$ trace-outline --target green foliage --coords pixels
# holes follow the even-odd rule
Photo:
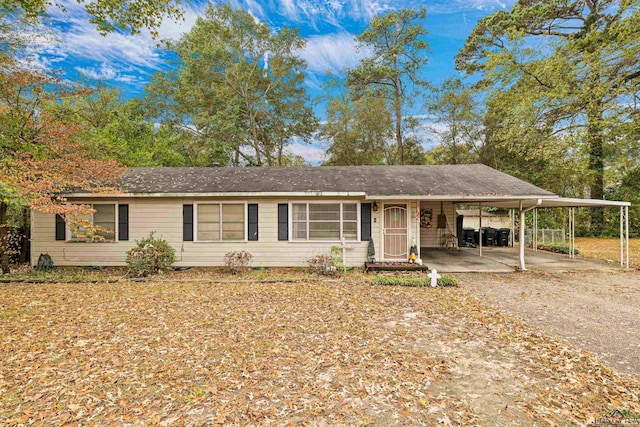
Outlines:
[[[439,136],[441,143],[429,153],[434,159],[429,163],[448,164],[476,163],[479,158],[478,151],[480,150],[483,137],[481,116],[476,101],[470,88],[463,85],[460,79],[451,78],[442,83],[441,87],[435,90],[427,103],[428,110],[435,118],[440,125],[444,124],[444,131],[440,126],[431,130]]]
[[[305,83],[305,62],[297,55],[305,43],[296,30],[284,28],[276,32],[244,10],[234,9],[228,5],[208,6],[205,13],[188,32],[177,41],[169,43],[168,47],[178,59],[177,64],[171,64],[172,71],[157,73],[146,88],[145,111],[152,120],[181,130],[180,142],[190,154],[186,159],[199,166],[225,165],[281,166],[296,160],[285,157],[284,149],[294,137],[308,141],[318,125],[309,104]]]
[[[509,10],[501,10],[480,20],[456,58],[456,67],[470,74],[479,74],[478,88],[486,90],[488,111],[485,121],[487,158],[503,165],[501,169],[542,185],[562,195],[581,196],[583,192],[593,199],[603,199],[608,176],[617,174],[615,152],[627,152],[625,148],[634,145],[633,128],[637,128],[637,105],[631,101],[640,95],[640,74],[634,60],[640,52],[637,34],[640,12],[638,0],[606,2],[535,0],[518,2]],[[591,209],[591,230],[597,234],[604,221],[602,209]]]
[[[374,257],[376,253],[375,251],[375,247],[374,243],[373,238],[370,237],[368,243],[367,252],[367,256],[370,258]]]
[[[570,253],[570,249],[569,245],[563,244],[538,244],[537,247],[540,250],[550,251],[551,252],[564,254],[568,254]],[[579,254],[579,250],[574,248],[574,252],[576,255]]]
[[[458,282],[456,278],[455,277],[448,275],[444,274],[438,279],[437,280],[437,285],[440,286],[444,287],[453,286],[458,286]]]
[[[76,122],[86,125],[85,137],[87,150],[91,152],[94,157],[102,159],[115,159],[127,166],[136,167],[175,166],[186,166],[189,155],[179,143],[180,135],[169,126],[156,126],[146,119],[141,102],[135,99],[124,102],[120,90],[99,83],[94,91],[82,91],[74,97],[67,97],[59,109],[61,113],[71,115]]]
[[[398,276],[376,275],[371,279],[371,283],[375,285],[390,286],[424,287],[430,287],[431,283],[431,279],[427,276],[415,277]],[[457,279],[449,275],[442,275],[437,281],[437,286],[457,286],[458,284]]]
[[[331,97],[330,91],[335,87],[327,84],[325,88],[330,98],[327,107],[327,121],[322,127],[320,136],[330,144],[327,150],[329,157],[325,165],[370,165],[390,163],[388,142],[393,138],[393,129],[392,116],[387,107],[387,101],[368,90],[356,97],[353,91],[348,88],[341,94]]]
[[[157,30],[164,18],[181,19],[183,15],[181,0],[160,1],[144,0],[114,0],[94,2],[89,2],[82,0],[78,0],[78,3],[83,5],[89,16],[89,20],[97,29],[103,35],[110,32],[117,32],[128,31],[134,34],[139,33],[145,29],[149,30],[152,35],[158,36]],[[4,13],[13,14],[30,19],[40,18],[47,15],[53,9],[57,9],[63,12],[67,11],[63,3],[51,2],[47,0],[0,0],[0,7]]]
[[[419,77],[427,62],[428,45],[425,39],[427,32],[422,24],[426,17],[426,9],[422,7],[418,9],[407,9],[392,11],[374,17],[365,31],[357,36],[356,40],[363,51],[369,51],[370,55],[363,59],[357,67],[348,71],[347,84],[359,95],[370,89],[375,96],[385,100],[390,111],[393,111],[397,155],[393,163],[404,164],[410,159],[405,159],[404,134],[410,121],[403,111],[405,107],[412,105],[413,101],[428,84]]]
[[[249,264],[253,257],[252,254],[246,251],[233,251],[225,254],[223,261],[226,269],[228,273],[235,274],[243,273],[249,269]]]
[[[136,242],[136,246],[127,251],[126,262],[129,269],[129,275],[136,277],[146,277],[160,272],[167,271],[176,260],[175,250],[164,240],[160,238],[155,238],[155,232],[151,232],[149,236]]]

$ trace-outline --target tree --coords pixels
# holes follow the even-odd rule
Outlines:
[[[164,166],[183,166],[188,163],[186,159],[188,154],[181,150],[182,146],[178,143],[180,135],[167,126],[156,126],[151,122],[146,120],[141,101],[135,98],[125,102],[119,89],[99,84],[94,90],[84,90],[65,97],[64,102],[59,103],[58,114],[69,114],[69,119],[84,126],[85,140],[90,141],[86,148],[94,158],[106,160],[113,159],[127,166],[137,167]]]
[[[395,136],[397,148],[397,163],[405,164],[403,133],[404,108],[411,105],[413,100],[427,84],[420,75],[427,62],[428,45],[424,38],[427,32],[422,23],[426,16],[426,9],[423,7],[417,10],[409,9],[389,12],[383,15],[374,17],[366,30],[356,37],[360,51],[371,52],[355,69],[347,71],[347,84],[360,92],[369,87],[375,88],[376,95],[386,99],[394,113],[395,125]]]
[[[456,58],[456,67],[470,74],[479,73],[484,77],[479,85],[490,90],[489,99],[505,92],[513,93],[510,99],[518,105],[531,101],[535,107],[535,119],[524,118],[539,128],[546,128],[554,135],[564,139],[570,133],[575,143],[584,146],[587,153],[589,193],[592,198],[599,199],[604,196],[605,174],[609,151],[608,142],[616,138],[611,132],[619,121],[629,120],[628,102],[635,97],[640,79],[640,73],[635,65],[640,52],[637,29],[640,22],[639,0],[570,0],[561,2],[554,0],[520,0],[510,11],[499,11],[480,20]],[[603,223],[602,209],[594,209],[591,221],[592,230],[597,231]],[[505,111],[515,118],[517,108]],[[581,151],[583,147],[573,146],[572,151]],[[537,144],[533,139],[524,143]]]
[[[481,122],[482,118],[476,101],[470,88],[464,86],[460,79],[451,78],[444,81],[440,88],[436,89],[427,105],[429,111],[438,125],[432,129],[440,138],[440,149],[436,150],[434,159],[437,163],[450,164],[472,163],[477,161],[482,144],[483,134]]]
[[[156,0],[122,0],[92,1],[78,0],[78,3],[83,4],[86,11],[90,17],[90,22],[95,25],[99,32],[103,35],[110,32],[128,31],[134,34],[139,33],[145,28],[155,37],[158,35],[157,30],[165,17],[176,19],[182,18],[183,14],[181,0],[160,1]],[[66,13],[65,5],[47,0],[0,0],[0,7],[4,14],[10,14],[19,19],[35,20],[42,17],[46,17],[53,7]]]
[[[9,226],[8,209],[24,206],[47,213],[61,214],[71,220],[77,216],[93,212],[89,206],[70,204],[60,195],[65,192],[78,190],[101,191],[113,191],[112,187],[124,170],[114,161],[104,161],[94,160],[83,147],[81,126],[57,114],[55,103],[76,89],[67,87],[57,80],[41,73],[23,69],[18,71],[3,69],[0,73],[0,178],[0,266],[4,274],[9,272],[9,249],[6,245]]]
[[[177,71],[157,74],[146,90],[150,114],[162,122],[178,128],[203,151],[207,152],[211,163],[241,165],[283,165],[285,148],[293,137],[308,140],[318,124],[310,107],[304,84],[304,62],[296,54],[305,45],[296,30],[285,28],[274,34],[268,26],[255,20],[249,13],[225,5],[208,8],[204,17],[198,19],[191,31],[169,46],[179,59]]]
[[[392,117],[387,108],[386,100],[372,95],[371,90],[365,90],[364,94],[354,99],[352,92],[347,88],[340,95],[330,98],[327,107],[327,121],[322,127],[320,134],[321,138],[329,142],[327,152],[329,158],[324,164],[329,165],[371,165],[388,163],[389,143],[393,138],[393,128]]]

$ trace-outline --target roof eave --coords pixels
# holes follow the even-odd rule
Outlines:
[[[190,197],[197,198],[207,197],[211,198],[240,197],[332,197],[365,197],[367,193],[361,192],[337,192],[315,191],[306,191],[302,192],[206,192],[202,193],[180,192],[153,193],[137,192],[107,193],[76,193],[64,194],[63,197],[70,198],[112,198],[116,197],[129,198],[186,198]]]

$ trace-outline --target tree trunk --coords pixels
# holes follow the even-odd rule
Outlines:
[[[394,79],[394,87],[395,117],[396,121],[395,126],[396,138],[398,154],[398,164],[403,165],[404,163],[404,151],[402,133],[401,129],[402,113],[402,103],[400,89],[400,79],[397,72]],[[394,55],[394,70],[397,70],[397,57],[398,56]]]
[[[401,121],[402,117],[401,106],[399,101],[397,101],[395,110],[396,118],[396,122],[395,126],[397,146],[398,150],[398,163],[403,166],[404,163],[404,156],[403,141],[401,129]]]
[[[283,154],[284,142],[282,141],[280,141],[278,149],[277,162],[278,162],[277,165],[278,167],[282,167],[283,166],[282,162],[283,158]]]
[[[588,166],[591,177],[590,192],[590,198],[602,200],[604,196],[604,137],[602,129],[602,106],[600,101],[594,101],[594,105],[588,113],[587,137],[589,152],[589,159]],[[603,208],[591,208],[590,230],[593,235],[599,235],[604,227],[604,213]]]
[[[30,236],[30,210],[26,206],[23,210],[23,233],[21,237],[21,245],[20,262],[24,263],[28,262],[27,256],[29,252]]]
[[[4,202],[0,202],[0,267],[2,274],[10,274],[9,261],[9,253],[8,246],[9,242],[8,237],[8,227],[6,226],[8,205]]]

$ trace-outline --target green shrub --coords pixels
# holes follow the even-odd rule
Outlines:
[[[452,276],[444,274],[438,279],[437,280],[437,285],[440,286],[444,287],[451,286],[457,286],[458,282],[456,278]]]
[[[537,248],[540,250],[550,251],[551,252],[564,254],[568,254],[570,253],[570,249],[569,245],[563,244],[538,244]],[[574,248],[574,252],[576,255],[579,254],[579,250]]]
[[[424,287],[429,287],[431,284],[431,280],[428,276],[416,277],[390,276],[377,275],[371,279],[371,283],[375,285],[390,286]],[[442,275],[437,281],[437,286],[457,286],[458,282],[454,277],[447,275]]]
[[[129,269],[129,275],[136,277],[144,277],[168,270],[171,265],[175,262],[176,258],[174,249],[163,239],[154,237],[155,232],[151,232],[149,236],[136,242],[136,246],[127,251],[126,263]]]
[[[373,240],[370,236],[368,243],[367,252],[367,257],[370,259],[375,258],[375,245]]]
[[[339,274],[344,268],[342,256],[342,249],[337,246],[331,246],[329,254],[323,254],[317,255],[307,260],[309,267],[313,273],[321,275],[335,276]]]
[[[241,273],[249,269],[249,264],[252,258],[253,258],[252,254],[246,251],[233,251],[225,254],[223,261],[224,261],[225,267],[228,273],[235,274]]]

